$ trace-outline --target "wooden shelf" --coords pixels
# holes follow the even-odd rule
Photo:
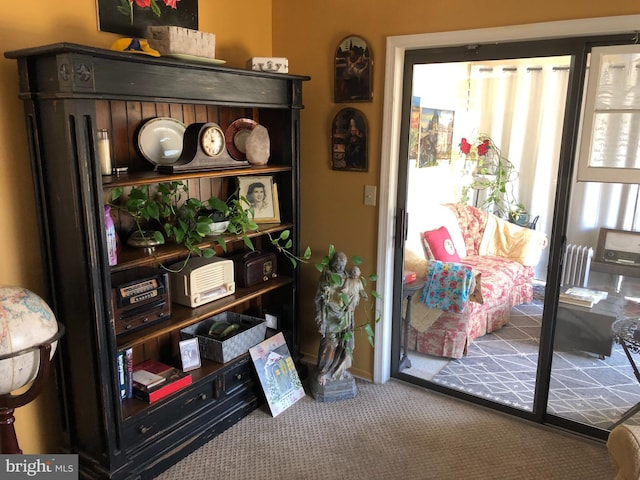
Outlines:
[[[161,264],[167,266],[174,262],[186,257],[188,252],[185,247],[172,243],[156,247],[152,250],[125,246],[118,252],[118,264],[111,267],[111,273],[127,270],[131,268],[145,266],[157,266]],[[244,236],[238,235],[224,235],[210,236],[210,241],[199,244],[200,249],[209,248],[214,248],[216,251],[216,255],[224,256],[226,254],[218,244],[218,239],[222,237],[227,245],[243,241]],[[278,233],[293,228],[293,224],[289,223],[279,223],[277,224],[261,224],[259,231],[246,233],[247,238],[256,238],[268,234]]]
[[[231,176],[262,175],[272,174],[291,171],[291,166],[273,164],[264,166],[254,166],[232,169],[192,172],[186,172],[169,174],[150,171],[135,172],[119,175],[102,176],[103,188],[125,187],[135,185],[149,185],[162,182],[177,181],[201,178],[223,178]]]
[[[294,279],[281,276],[249,288],[237,289],[235,293],[212,302],[193,308],[172,303],[172,310],[170,319],[160,321],[136,331],[119,335],[117,339],[119,351],[149,342],[159,336],[172,333],[202,320],[231,309],[253,299],[261,296],[269,292],[291,284]]]

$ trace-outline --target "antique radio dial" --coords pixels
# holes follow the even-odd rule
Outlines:
[[[250,165],[248,161],[237,161],[227,151],[224,132],[218,124],[211,122],[205,123],[192,123],[186,127],[183,137],[183,146],[180,158],[172,164],[158,165],[158,171],[165,173],[240,168]]]

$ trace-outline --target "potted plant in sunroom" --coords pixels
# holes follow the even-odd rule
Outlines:
[[[476,139],[470,142],[466,138],[462,138],[459,147],[466,161],[472,160],[475,164],[472,182],[463,188],[460,199],[460,203],[468,203],[470,190],[486,191],[486,195],[479,208],[494,213],[500,217],[522,225],[528,222],[529,216],[524,205],[515,199],[512,182],[518,178],[518,174],[513,163],[506,158],[489,135],[485,134],[479,134]]]

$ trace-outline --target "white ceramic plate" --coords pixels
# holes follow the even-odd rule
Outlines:
[[[165,54],[164,56],[192,62],[209,64],[218,65],[224,64],[227,62],[224,60],[218,59],[205,57],[201,57],[187,54],[171,53],[172,54]]]
[[[138,133],[138,146],[141,153],[145,159],[155,165],[165,165],[172,164],[180,158],[183,146],[183,136],[186,128],[183,123],[175,119],[167,117],[156,117],[143,124]]]

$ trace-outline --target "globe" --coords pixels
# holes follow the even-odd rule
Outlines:
[[[38,373],[39,363],[39,355],[38,346],[47,343],[51,343],[50,359],[54,354],[56,349],[58,336],[58,324],[53,313],[47,304],[36,294],[22,287],[0,286],[0,395],[6,395],[33,381]]]

